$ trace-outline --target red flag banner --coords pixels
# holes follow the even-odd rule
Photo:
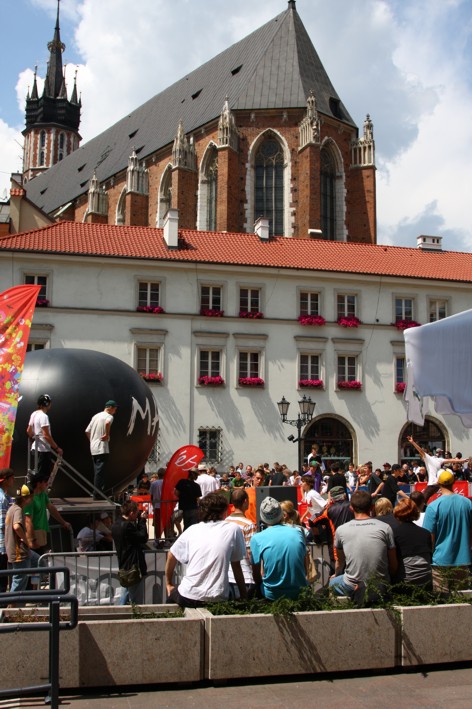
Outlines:
[[[10,463],[11,445],[17,410],[19,386],[36,302],[41,286],[25,285],[14,287],[0,294],[0,468],[8,467]]]
[[[203,451],[195,445],[188,445],[180,448],[174,453],[168,464],[165,472],[161,496],[160,535],[168,525],[172,516],[176,501],[174,494],[174,490],[179,480],[186,477],[189,470],[196,468],[199,462],[203,459],[204,455]]]

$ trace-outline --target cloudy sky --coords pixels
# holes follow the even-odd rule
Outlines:
[[[329,0],[297,0],[297,10],[339,95],[359,127],[369,112],[373,120],[376,146],[379,242],[415,246],[418,234],[442,235],[445,249],[472,251],[471,189],[472,185],[472,0]],[[287,0],[138,0],[61,0],[61,37],[67,47],[63,55],[70,91],[76,67],[83,104],[81,134],[85,142],[167,86],[287,8]],[[37,64],[39,77],[44,77],[48,55],[47,43],[53,36],[57,0],[0,0],[2,72],[0,88],[0,197],[9,183],[9,173],[20,169],[25,97]]]

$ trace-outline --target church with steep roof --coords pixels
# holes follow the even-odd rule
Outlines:
[[[50,217],[97,223],[161,227],[168,209],[177,209],[182,228],[222,232],[253,232],[257,218],[268,218],[270,235],[367,243],[376,243],[375,149],[372,122],[368,115],[360,133],[333,86],[297,12],[295,0],[290,0],[285,11],[154,97],[78,149],[80,108],[75,87],[68,101],[63,80],[58,15],[43,96],[39,99],[35,83],[27,100],[23,181],[27,198]]]
[[[27,101],[24,173],[12,179],[10,231],[0,231],[0,280],[5,288],[23,283],[41,286],[28,349],[79,348],[109,353],[137,370],[153,391],[161,413],[159,437],[149,470],[165,464],[181,445],[194,442],[203,450],[206,461],[222,470],[240,460],[252,464],[279,459],[293,468],[317,442],[325,463],[410,462],[416,454],[406,440],[410,433],[425,448],[457,451],[467,446],[471,434],[454,418],[429,413],[422,428],[408,422],[403,395],[407,373],[403,329],[442,319],[471,307],[472,255],[442,251],[441,237],[418,236],[417,249],[376,245],[375,149],[372,120],[367,116],[360,133],[328,77],[297,12],[294,0],[281,14],[154,97],[83,146],[79,146],[80,101],[75,84],[69,100],[61,70],[62,45],[58,14],[43,96],[39,97],[36,81]],[[290,436],[276,406],[288,399],[312,397],[316,412],[297,437]]]

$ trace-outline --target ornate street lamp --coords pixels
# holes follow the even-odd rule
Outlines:
[[[287,417],[290,404],[284,397],[277,403],[282,422],[296,427],[299,435],[295,440],[293,436],[287,437],[293,442],[298,442],[298,469],[301,473],[303,460],[302,461],[304,436],[302,435],[302,431],[313,418],[314,411],[316,404],[311,398],[304,395],[298,402],[299,408],[299,412],[296,419],[289,420]]]

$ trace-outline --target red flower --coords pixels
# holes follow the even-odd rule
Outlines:
[[[421,324],[413,320],[407,319],[402,319],[404,320],[399,320],[394,323],[395,327],[400,330],[404,330],[408,329],[412,327],[417,327],[421,325]]]
[[[165,312],[163,308],[160,306],[139,306],[135,309],[139,312],[143,312],[156,314],[160,314]]]
[[[224,310],[215,309],[201,308],[200,311],[200,315],[202,315],[208,317],[220,317],[224,316]]]
[[[323,388],[324,384],[322,380],[315,380],[308,379],[304,380],[299,380],[299,387],[302,388]]]
[[[303,325],[307,326],[311,325],[316,326],[321,326],[325,325],[326,321],[322,316],[300,315],[298,321]]]
[[[395,391],[397,393],[402,393],[405,391],[406,387],[406,382],[398,382],[397,384],[396,382]]]
[[[358,327],[361,323],[360,319],[355,316],[350,315],[352,316],[347,316],[339,317],[336,322],[340,325],[344,327]]]
[[[360,381],[354,380],[350,380],[352,381],[338,381],[337,385],[339,389],[347,389],[358,390],[362,389],[362,384]]]
[[[264,381],[262,378],[254,377],[241,377],[243,378],[239,378],[239,385],[242,386],[264,386]]]
[[[225,384],[224,379],[220,376],[205,376],[207,375],[198,377],[198,384],[206,386],[220,386]]]
[[[243,318],[256,319],[262,319],[264,316],[262,312],[256,312],[241,310],[239,313],[239,317]]]
[[[161,372],[153,373],[139,372],[139,375],[146,381],[157,383],[161,383],[163,380],[163,376]]]

